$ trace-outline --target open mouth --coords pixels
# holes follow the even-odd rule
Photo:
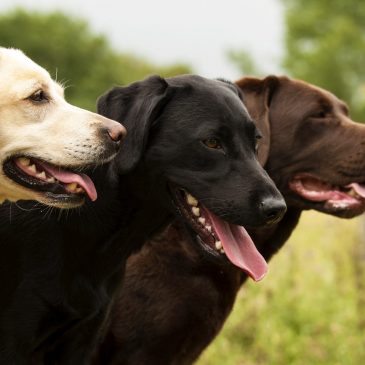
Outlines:
[[[214,255],[221,255],[226,258],[233,264],[248,274],[253,280],[258,281],[262,279],[266,274],[268,269],[266,261],[259,252],[244,227],[232,224],[225,221],[213,213],[204,206],[194,197],[184,189],[178,188],[172,188],[173,195],[175,204],[181,215],[198,236],[198,240],[206,251]]]
[[[46,197],[48,201],[52,201],[53,203],[62,202],[62,204],[70,204],[75,205],[82,204],[86,195],[94,202],[97,198],[97,193],[94,185],[92,181],[87,175],[70,171],[70,169],[54,165],[36,158],[27,156],[17,156],[7,159],[4,163],[3,170],[7,177],[16,183],[26,188],[39,193],[43,193]]]
[[[328,182],[326,182],[310,174],[297,174],[289,183],[290,189],[305,199],[313,202],[322,203],[324,208],[330,211],[355,211],[360,213],[365,210],[365,184],[357,183],[350,183],[343,186],[334,185]]]

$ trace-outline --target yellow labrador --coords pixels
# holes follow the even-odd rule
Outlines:
[[[121,124],[96,114],[71,105],[65,101],[62,87],[50,78],[49,73],[26,56],[19,50],[0,47],[0,202],[6,199],[13,201],[24,199],[37,200],[48,205],[66,208],[82,205],[86,194],[92,200],[96,200],[96,190],[90,178],[86,174],[72,172],[88,166],[107,162],[115,156],[121,140],[126,132]]]

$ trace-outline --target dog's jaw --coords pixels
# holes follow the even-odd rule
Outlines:
[[[267,263],[257,249],[251,238],[244,227],[229,223],[212,212],[193,196],[184,189],[172,188],[173,194],[173,199],[181,216],[194,232],[194,237],[201,248],[215,259],[219,260],[222,263],[228,264],[229,262],[238,267],[249,275],[253,280],[258,281],[262,279],[267,273]]]
[[[350,218],[362,214],[365,210],[365,192],[361,184],[348,182],[343,185],[335,185],[325,181],[313,175],[305,173],[297,174],[288,182],[289,189],[297,198],[304,206],[304,208],[310,209],[313,208],[322,212],[346,218]]]

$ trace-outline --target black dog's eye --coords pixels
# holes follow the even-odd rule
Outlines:
[[[39,103],[45,102],[48,101],[47,97],[43,90],[39,90],[37,91],[28,97],[28,99],[34,102]]]
[[[222,149],[222,146],[219,140],[215,138],[208,138],[208,139],[201,141],[208,147],[214,149]]]

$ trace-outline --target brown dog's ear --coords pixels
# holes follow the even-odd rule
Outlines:
[[[278,88],[280,84],[280,79],[275,76],[269,76],[263,79],[259,79],[250,77],[243,78],[235,82],[243,93],[243,101],[247,108],[249,113],[255,122],[263,137],[259,142],[258,158],[263,167],[264,166],[269,156],[270,146],[270,118],[269,114],[270,106],[274,93]]]
[[[98,113],[111,119],[121,122],[127,129],[127,136],[123,142],[119,153],[116,159],[119,173],[125,173],[131,171],[139,162],[147,144],[149,133],[151,127],[158,117],[164,107],[170,99],[173,90],[164,79],[158,76],[151,76],[141,81],[138,81],[124,87],[115,87],[107,92],[98,99],[97,106]]]

